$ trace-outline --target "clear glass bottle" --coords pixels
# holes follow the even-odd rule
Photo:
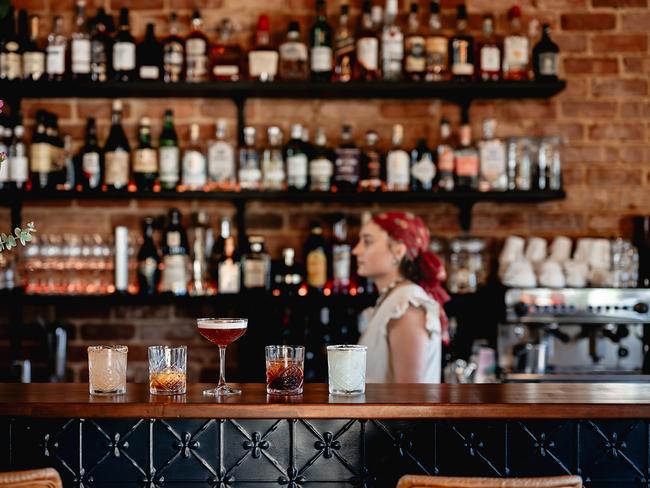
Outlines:
[[[360,151],[353,141],[352,130],[351,125],[343,125],[341,131],[341,141],[336,151],[334,185],[337,191],[346,192],[352,192],[357,191],[359,183],[360,171]]]
[[[210,187],[214,189],[229,191],[235,190],[237,185],[235,154],[235,149],[232,143],[227,140],[227,121],[224,119],[218,119],[216,125],[215,136],[215,140],[210,141],[208,151],[208,179]]]
[[[228,18],[224,18],[219,24],[217,28],[217,37],[210,50],[210,62],[212,79],[218,81],[237,81],[241,79],[241,65],[243,57],[243,52],[240,45],[232,40],[233,28],[232,22]]]
[[[185,189],[197,190],[201,190],[205,189],[207,182],[207,162],[205,152],[200,139],[200,129],[198,124],[194,123],[190,125],[190,140],[188,145],[184,151],[182,163],[182,184]]]
[[[195,216],[195,224],[191,230],[192,240],[190,294],[196,296],[202,296],[210,293],[210,287],[208,271],[208,261],[207,250],[209,229],[207,213],[204,211],[199,211]]]
[[[412,81],[420,81],[424,80],[426,72],[426,41],[420,25],[419,16],[419,9],[417,1],[412,1],[410,5],[410,12],[408,18],[408,26],[405,38],[405,54],[404,67],[405,77]]]
[[[172,208],[169,212],[168,223],[163,236],[162,260],[163,264],[160,288],[161,292],[170,292],[176,295],[186,295],[188,290],[188,284],[190,280],[189,245],[185,229],[181,223],[181,214],[178,209]]]
[[[330,150],[326,147],[327,141],[325,133],[322,128],[318,128],[316,132],[314,149],[312,158],[309,163],[309,178],[311,191],[330,191],[332,186],[332,179],[334,171],[333,157]]]
[[[8,167],[9,173],[9,178],[12,187],[21,190],[26,187],[29,176],[29,163],[27,155],[27,148],[24,139],[24,128],[22,115],[18,114],[16,118],[16,125],[14,126],[13,139],[9,147],[8,158],[9,163]]]
[[[426,81],[439,81],[447,79],[449,73],[448,60],[448,51],[449,41],[442,31],[442,25],[440,17],[440,6],[438,0],[430,0],[430,12],[428,26],[429,30],[426,39],[426,73],[425,77]]]
[[[221,219],[221,230],[219,239],[214,243],[211,260],[217,288],[217,292],[221,294],[235,294],[240,292],[241,286],[241,262],[236,250],[235,241],[231,231],[231,224],[229,218],[225,217]]]
[[[361,81],[374,81],[380,77],[379,66],[379,41],[378,34],[374,26],[372,18],[372,0],[364,0],[363,5],[363,11],[356,43],[356,55],[355,72],[354,79]]]
[[[266,251],[264,245],[264,238],[261,236],[249,236],[249,251],[242,257],[243,279],[243,288],[250,290],[268,290],[270,286],[271,262],[270,257]]]
[[[290,191],[306,191],[308,183],[308,158],[307,149],[302,139],[303,131],[302,125],[298,124],[293,124],[291,130],[291,137],[284,149],[284,153],[287,167],[287,186]]]
[[[496,119],[490,118],[483,121],[483,138],[479,143],[480,172],[479,187],[479,191],[506,191],[508,179],[507,176],[507,157],[505,144],[502,140],[495,138],[496,128]]]
[[[205,82],[208,78],[208,62],[209,42],[207,37],[203,31],[203,22],[199,10],[194,10],[192,17],[192,28],[185,41],[186,73],[185,79],[189,82]]]
[[[410,180],[410,159],[409,155],[403,148],[403,137],[404,133],[402,125],[397,124],[393,126],[392,137],[392,146],[388,153],[386,158],[387,186],[388,191],[408,191]]]
[[[281,191],[286,189],[286,174],[282,146],[283,133],[278,126],[272,126],[267,129],[268,144],[262,154],[262,175],[263,180],[262,185],[264,190],[271,191]]]
[[[261,186],[262,174],[260,167],[260,156],[256,146],[256,128],[248,126],[244,128],[244,146],[240,147],[239,152],[239,171],[238,169],[239,185],[242,190],[259,190]]]
[[[78,0],[76,3],[76,10],[74,31],[71,36],[70,47],[70,53],[71,61],[70,70],[72,78],[86,80],[90,78],[91,64],[91,45],[90,36],[87,30],[87,25],[85,13],[85,0]]]
[[[434,184],[436,175],[436,167],[434,163],[434,155],[427,145],[426,139],[419,139],[416,146],[411,152],[411,190],[416,192],[421,191],[430,191],[434,188]]]
[[[351,278],[352,248],[348,240],[347,224],[345,216],[341,215],[336,218],[333,228],[332,261],[332,290],[335,295],[348,295],[353,287]]]
[[[299,22],[291,21],[289,24],[285,41],[279,47],[279,78],[285,80],[308,80],[310,76],[307,45],[301,41]]]
[[[47,76],[50,81],[60,81],[64,79],[66,74],[66,54],[67,42],[66,37],[62,34],[63,28],[63,18],[55,15],[54,19],[52,32],[48,35],[48,42],[46,50],[46,68]]]
[[[483,16],[482,32],[482,36],[478,46],[478,77],[483,81],[499,81],[501,73],[501,49],[498,41],[494,33],[494,19],[492,15],[487,14]]]
[[[163,80],[167,83],[175,83],[183,80],[184,73],[185,48],[183,39],[179,36],[179,29],[177,15],[174,11],[170,14],[169,29],[169,34],[165,39],[163,43]]]
[[[260,15],[257,26],[255,46],[248,54],[249,79],[265,82],[274,80],[277,74],[279,56],[278,51],[271,46],[269,18],[267,15]]]
[[[394,81],[398,81],[402,79],[402,69],[404,54],[404,38],[402,30],[397,23],[398,5],[397,0],[386,0],[385,21],[382,32],[381,53],[381,60],[382,76],[384,80]]]
[[[460,139],[460,144],[454,153],[454,157],[456,178],[456,189],[461,190],[478,190],[479,168],[479,154],[477,149],[472,143],[471,125],[465,120],[461,126],[459,131]]]
[[[338,82],[348,82],[352,80],[354,71],[355,59],[355,41],[353,33],[349,26],[349,4],[345,3],[340,5],[340,13],[339,22],[334,37],[334,70],[332,80]]]
[[[443,191],[454,191],[455,185],[454,144],[449,121],[443,117],[440,124],[440,140],[436,150],[436,161],[438,169],[439,179],[439,189]]]
[[[508,17],[510,24],[509,34],[504,38],[503,57],[503,78],[506,80],[524,80],[528,79],[529,55],[529,40],[523,30],[521,22],[521,10],[519,6],[515,5],[508,11]]]

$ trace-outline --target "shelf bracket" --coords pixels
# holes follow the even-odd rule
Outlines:
[[[244,128],[246,125],[246,118],[245,114],[247,97],[240,95],[234,98],[233,100],[235,104],[237,112],[237,128],[239,145],[240,147],[244,146]]]
[[[470,201],[471,202],[466,202],[458,203],[457,206],[459,210],[459,223],[461,228],[465,233],[469,233],[471,229],[472,219],[472,213],[474,202]]]

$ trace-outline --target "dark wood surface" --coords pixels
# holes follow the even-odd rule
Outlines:
[[[508,384],[486,385],[400,385],[368,384],[365,395],[353,397],[328,396],[326,384],[307,384],[303,395],[283,397],[267,396],[264,384],[242,384],[243,394],[218,400],[202,396],[202,390],[213,385],[197,384],[189,385],[187,395],[171,397],[148,395],[148,385],[129,384],[125,395],[111,397],[89,396],[87,384],[0,384],[0,416],[139,418],[351,418],[367,419],[406,418],[530,418],[650,418],[650,383],[626,384]]]

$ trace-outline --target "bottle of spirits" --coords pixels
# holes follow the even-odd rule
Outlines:
[[[138,137],[138,145],[135,151],[133,166],[133,175],[136,186],[139,191],[153,191],[158,175],[158,163],[157,152],[152,145],[151,124],[149,117],[143,117],[140,121]]]
[[[308,183],[308,157],[306,148],[304,142],[302,141],[303,129],[302,125],[298,124],[294,124],[291,129],[291,137],[286,146],[284,152],[287,168],[287,185],[289,191],[306,191]]]
[[[478,47],[478,77],[484,81],[499,81],[501,72],[501,49],[494,33],[494,17],[488,14],[483,16],[482,37]]]
[[[242,190],[259,190],[261,186],[262,173],[260,167],[260,160],[259,153],[256,147],[256,131],[254,127],[244,127],[244,146],[239,149],[239,185]]]
[[[295,261],[295,250],[292,248],[286,248],[282,250],[282,262],[275,268],[273,275],[273,296],[283,295],[288,296],[294,296],[298,294],[301,285],[303,281],[302,271]]]
[[[471,80],[474,75],[474,41],[472,36],[467,33],[467,12],[465,4],[459,4],[457,7],[457,26],[456,33],[449,41],[449,53],[452,76],[458,80]]]
[[[308,80],[310,75],[308,57],[308,50],[306,44],[301,41],[299,23],[292,20],[289,24],[285,41],[279,47],[279,70],[278,75],[281,80]]]
[[[336,220],[333,226],[332,264],[332,290],[335,295],[348,295],[353,287],[351,279],[351,264],[352,258],[351,251],[351,247],[347,237],[347,225],[345,217],[341,215]]]
[[[326,243],[323,234],[323,229],[321,224],[317,222],[312,222],[310,234],[305,245],[304,251],[306,270],[306,283],[310,292],[322,293],[328,283],[328,252]]]
[[[138,72],[140,80],[147,81],[156,81],[160,80],[163,69],[163,51],[161,45],[155,38],[154,23],[148,23],[146,27],[146,32],[144,40],[137,46],[137,54]]]
[[[47,76],[50,81],[60,81],[64,79],[66,66],[66,51],[67,41],[65,37],[62,33],[63,19],[59,15],[54,18],[53,30],[48,37],[48,42],[46,52],[46,68]]]
[[[533,47],[533,63],[535,78],[537,80],[556,80],[558,76],[558,65],[559,47],[550,37],[550,33],[551,29],[549,24],[543,24],[542,29],[542,36],[538,43]]]
[[[29,37],[25,45],[22,58],[23,64],[23,78],[29,80],[39,80],[44,76],[45,70],[45,52],[40,45],[39,30],[40,18],[36,15],[32,15],[29,19]]]
[[[167,83],[175,83],[183,80],[184,70],[185,48],[183,40],[179,35],[179,26],[176,12],[170,13],[169,30],[169,34],[165,39],[163,45],[163,80]]]
[[[355,62],[355,41],[354,36],[349,26],[349,4],[345,3],[340,6],[339,24],[336,30],[334,38],[334,66],[333,81],[342,82],[348,82],[352,80]]]
[[[282,147],[282,140],[283,136],[279,127],[272,126],[267,129],[268,145],[264,150],[262,154],[262,170],[263,180],[262,185],[264,190],[271,191],[280,191],[286,189],[286,172],[284,162]]]
[[[440,126],[440,140],[436,150],[436,155],[439,178],[438,184],[441,191],[453,191],[455,187],[455,173],[454,152],[453,148],[454,144],[451,132],[451,127],[449,122],[446,118],[442,118]]]
[[[86,126],[85,143],[80,152],[78,158],[80,166],[78,173],[80,178],[80,185],[84,191],[100,191],[103,182],[104,168],[104,162],[103,153],[98,143],[96,123],[94,118],[88,118]]]
[[[8,154],[11,142],[11,137],[7,138],[5,136],[5,128],[12,132],[10,127],[8,127],[9,121],[5,119],[0,119],[0,153]],[[0,191],[11,187],[10,167],[7,160],[0,164]]]
[[[65,178],[62,190],[75,190],[78,179],[77,172],[75,167],[74,156],[72,150],[72,136],[67,133],[64,137],[64,166]]]
[[[461,190],[477,190],[478,186],[479,172],[479,154],[477,149],[472,143],[471,127],[468,121],[463,121],[459,131],[460,139],[460,144],[454,154],[456,178],[456,189]]]
[[[110,19],[103,8],[99,8],[96,16],[94,20],[91,38],[91,80],[97,82],[104,82],[108,80],[110,67],[112,66],[112,39],[109,33],[109,29],[108,22]]]
[[[388,191],[406,191],[409,189],[410,177],[410,159],[409,155],[403,148],[403,126],[397,124],[393,126],[392,137],[392,146],[387,155],[386,161],[387,171],[387,187]]]
[[[186,232],[181,223],[181,214],[178,209],[172,208],[169,212],[168,223],[163,236],[162,261],[163,265],[162,269],[161,284],[160,288],[161,292],[170,292],[176,295],[186,295],[188,290],[189,274],[189,246]]]
[[[271,47],[270,40],[270,32],[269,19],[267,15],[260,15],[257,26],[255,47],[248,53],[249,75],[249,79],[266,82],[275,80],[278,68],[278,51]]]
[[[115,80],[127,82],[135,80],[136,76],[136,47],[135,40],[130,31],[129,16],[129,10],[126,8],[120,8],[119,29],[114,41],[112,62],[113,64],[113,76]]]
[[[86,80],[90,78],[91,68],[91,45],[90,36],[87,29],[87,23],[85,13],[85,0],[77,0],[76,7],[75,26],[74,31],[71,36],[70,49],[71,64],[70,69],[72,78]]]
[[[269,290],[270,286],[271,262],[270,257],[267,253],[264,246],[264,238],[260,236],[249,236],[249,251],[242,257],[243,279],[243,284],[245,289],[250,290]]]
[[[178,143],[178,139],[174,124],[172,109],[167,109],[164,114],[163,127],[159,139],[159,144],[158,155],[160,176],[159,176],[161,189],[164,191],[174,191],[178,187],[180,176],[180,151]]]
[[[112,124],[104,148],[105,170],[105,183],[108,190],[122,191],[126,191],[129,183],[130,163],[130,146],[121,122],[123,106],[121,100],[114,100],[112,110]]]
[[[232,40],[233,28],[232,22],[227,18],[222,20],[217,28],[217,38],[210,50],[210,62],[212,79],[219,81],[238,81],[241,77],[241,65],[243,57],[243,52],[240,45]]]
[[[203,23],[199,10],[194,10],[192,17],[192,30],[188,35],[185,44],[186,66],[186,81],[191,82],[205,82],[208,78],[208,55],[209,49],[207,35],[202,31]]]
[[[202,296],[210,293],[210,287],[208,271],[208,262],[207,249],[209,230],[207,212],[201,211],[196,214],[196,220],[192,232],[193,238],[192,242],[191,265],[191,271],[190,294],[196,296]]]
[[[14,6],[10,3],[5,15],[3,24],[1,45],[0,54],[0,79],[11,80],[17,80],[22,78],[22,61],[20,41],[16,33],[16,23]]]
[[[372,81],[376,80],[380,77],[379,68],[379,41],[378,34],[374,26],[371,13],[372,5],[372,0],[364,0],[363,5],[363,11],[356,43],[356,58],[354,79],[361,81]]]
[[[182,162],[182,184],[184,189],[198,191],[204,189],[207,183],[207,163],[206,156],[200,141],[200,129],[198,124],[194,123],[190,127],[190,140],[188,145],[184,150]]]
[[[429,30],[426,39],[426,81],[439,81],[447,79],[449,73],[448,58],[449,41],[442,31],[442,25],[440,17],[440,6],[438,0],[430,0],[430,12],[428,26]]]
[[[425,139],[419,139],[416,146],[411,152],[411,191],[430,191],[434,188],[434,184],[436,175],[436,168],[434,162],[434,154],[428,146]]]
[[[341,140],[339,147],[336,150],[335,169],[334,184],[337,191],[348,192],[352,192],[357,191],[360,177],[360,151],[354,143],[352,135],[352,128],[348,125],[342,125]]]
[[[529,54],[529,40],[523,31],[521,21],[521,10],[519,6],[515,5],[509,10],[508,15],[510,26],[508,35],[504,38],[503,57],[503,78],[506,80],[524,80],[528,79]]]
[[[21,190],[26,187],[29,176],[29,162],[27,156],[27,149],[24,140],[24,129],[22,116],[19,113],[16,118],[16,124],[13,133],[13,139],[8,151],[8,161],[9,179],[13,187]]]
[[[214,278],[217,286],[218,293],[223,294],[239,293],[241,286],[241,263],[236,251],[235,240],[231,233],[230,219],[224,217],[221,222],[221,231],[219,239],[214,243],[211,261],[211,268],[215,274]]]
[[[45,112],[39,109],[36,114],[36,127],[33,133],[30,148],[30,177],[29,188],[32,190],[42,190],[55,187],[50,179],[51,163],[51,147],[46,132]]]
[[[326,16],[326,5],[325,0],[316,0],[316,20],[310,31],[310,41],[311,51],[310,55],[311,61],[311,77],[313,81],[330,81],[332,77],[333,65],[332,36],[332,30]]]
[[[313,156],[309,163],[309,178],[311,191],[323,191],[327,192],[331,190],[334,171],[333,157],[330,150],[326,146],[327,142],[324,130],[319,127],[316,132]]]
[[[478,189],[481,191],[506,191],[508,182],[507,173],[506,145],[500,140],[495,137],[496,127],[496,120],[491,118],[483,121],[483,126],[484,138],[478,143],[480,166],[480,176]]]
[[[426,41],[420,25],[418,2],[412,1],[410,5],[410,12],[408,18],[408,28],[405,39],[405,54],[404,69],[406,77],[410,80],[415,81],[421,81],[425,79],[426,71]]]
[[[66,151],[64,139],[61,136],[58,123],[58,117],[53,114],[49,114],[48,118],[49,120],[46,126],[46,133],[49,135],[52,146],[52,156],[50,177],[54,182],[55,188],[60,189],[65,189],[65,184],[67,180]]]
[[[382,155],[377,146],[379,139],[377,132],[371,130],[366,133],[365,138],[365,145],[361,157],[361,168],[360,191],[383,191],[385,186],[384,167]]]
[[[398,0],[386,0],[385,21],[382,33],[382,48],[381,52],[382,64],[382,74],[384,80],[395,81],[401,80],[402,76],[402,69],[404,54],[404,36],[397,22],[398,4]]]
[[[160,281],[160,265],[161,259],[153,239],[154,233],[154,229],[153,225],[154,221],[152,217],[145,217],[143,224],[143,242],[138,252],[137,258],[138,268],[137,274],[140,294],[149,295],[157,294]]]
[[[227,123],[225,119],[218,119],[216,126],[215,140],[209,143],[208,154],[208,175],[209,185],[215,189],[229,191],[235,190],[237,186],[235,155],[235,150],[232,143],[227,140]]]

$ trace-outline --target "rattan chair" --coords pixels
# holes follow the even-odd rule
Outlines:
[[[480,478],[424,476],[408,475],[401,478],[398,483],[397,488],[583,488],[582,479],[578,476],[543,477],[539,478],[511,478],[507,479],[499,478]]]
[[[0,488],[63,488],[61,479],[57,471],[52,468],[37,469],[24,471],[18,471],[4,472],[0,473]]]

